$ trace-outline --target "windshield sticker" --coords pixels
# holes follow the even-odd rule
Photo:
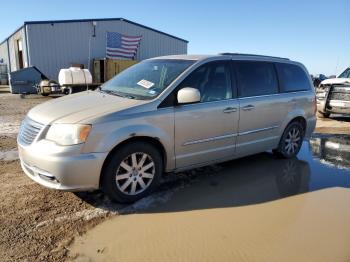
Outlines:
[[[152,95],[156,94],[156,91],[154,90],[150,90],[148,93]]]
[[[144,79],[140,80],[137,84],[143,87],[148,89],[152,87],[153,85],[154,87],[154,83]]]

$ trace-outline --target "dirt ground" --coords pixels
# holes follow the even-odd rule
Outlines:
[[[91,211],[96,209],[83,199],[84,195],[78,195],[48,190],[36,184],[26,177],[21,170],[19,160],[2,161],[0,156],[0,252],[2,261],[63,261],[67,250],[65,248],[74,236],[83,232],[89,227],[101,221],[108,214],[94,215]],[[38,96],[32,96],[22,99],[17,95],[0,94],[0,152],[16,150],[16,135],[21,121],[30,108],[51,98],[45,98]],[[96,194],[96,199],[102,196]],[[66,224],[66,220],[71,221]]]
[[[337,116],[331,116],[331,118],[318,118],[317,124],[315,132],[320,133],[342,134],[350,134],[350,116],[339,116],[335,115]]]
[[[69,246],[75,236],[81,235],[90,228],[112,216],[125,212],[132,212],[136,210],[144,210],[166,200],[169,192],[189,184],[197,178],[197,174],[210,175],[222,167],[216,166],[208,167],[191,171],[175,177],[166,177],[161,187],[155,194],[132,205],[125,206],[112,203],[100,192],[73,193],[56,191],[47,189],[33,182],[22,172],[16,152],[16,137],[20,123],[31,107],[54,98],[32,95],[22,99],[18,96],[0,92],[0,197],[1,201],[0,208],[0,251],[1,261],[64,261],[67,257]],[[341,117],[325,120],[318,120],[316,132],[327,133],[350,133],[350,118]]]

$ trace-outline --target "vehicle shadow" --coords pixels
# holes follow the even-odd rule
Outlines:
[[[329,118],[333,120],[344,122],[350,122],[350,118],[349,116],[335,115],[331,115]]]
[[[169,212],[174,212],[205,209],[231,207],[249,205],[271,201],[309,191],[310,169],[308,163],[297,158],[291,159],[278,159],[270,153],[263,153],[256,155],[223,163],[218,165],[205,167],[178,174],[174,174],[166,175],[163,182],[155,193],[130,205],[124,205],[110,202],[103,193],[99,191],[91,193],[76,193],[78,197],[96,207],[121,214],[138,213]]]

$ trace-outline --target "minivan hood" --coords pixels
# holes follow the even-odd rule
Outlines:
[[[350,79],[348,78],[330,78],[332,79],[327,79],[322,81],[321,83],[322,85],[339,84],[350,83]]]
[[[46,125],[54,122],[57,123],[75,123],[82,122],[85,120],[95,118],[103,114],[115,112],[149,102],[146,100],[141,100],[129,99],[117,96],[107,94],[95,91],[87,91],[80,93],[74,94],[59,98],[50,100],[35,107],[28,112],[28,117],[38,122]]]

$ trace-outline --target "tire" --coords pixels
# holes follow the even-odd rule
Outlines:
[[[318,117],[321,118],[329,118],[330,114],[331,113],[325,112],[327,113],[323,113],[318,111],[317,114]]]
[[[73,90],[73,88],[71,87],[66,87],[63,92],[65,95],[69,95],[74,93]]]
[[[102,181],[101,186],[106,195],[113,201],[121,203],[129,203],[134,202],[150,194],[158,186],[163,170],[163,163],[161,155],[158,149],[149,143],[141,142],[131,142],[116,150],[109,159],[102,173]]]
[[[49,96],[49,94],[47,93],[41,93],[41,95],[47,97],[45,96]]]
[[[304,136],[304,129],[301,123],[296,121],[294,121],[287,126],[281,138],[277,149],[273,150],[274,154],[281,158],[292,158],[296,156],[299,152],[302,145],[303,140]]]

